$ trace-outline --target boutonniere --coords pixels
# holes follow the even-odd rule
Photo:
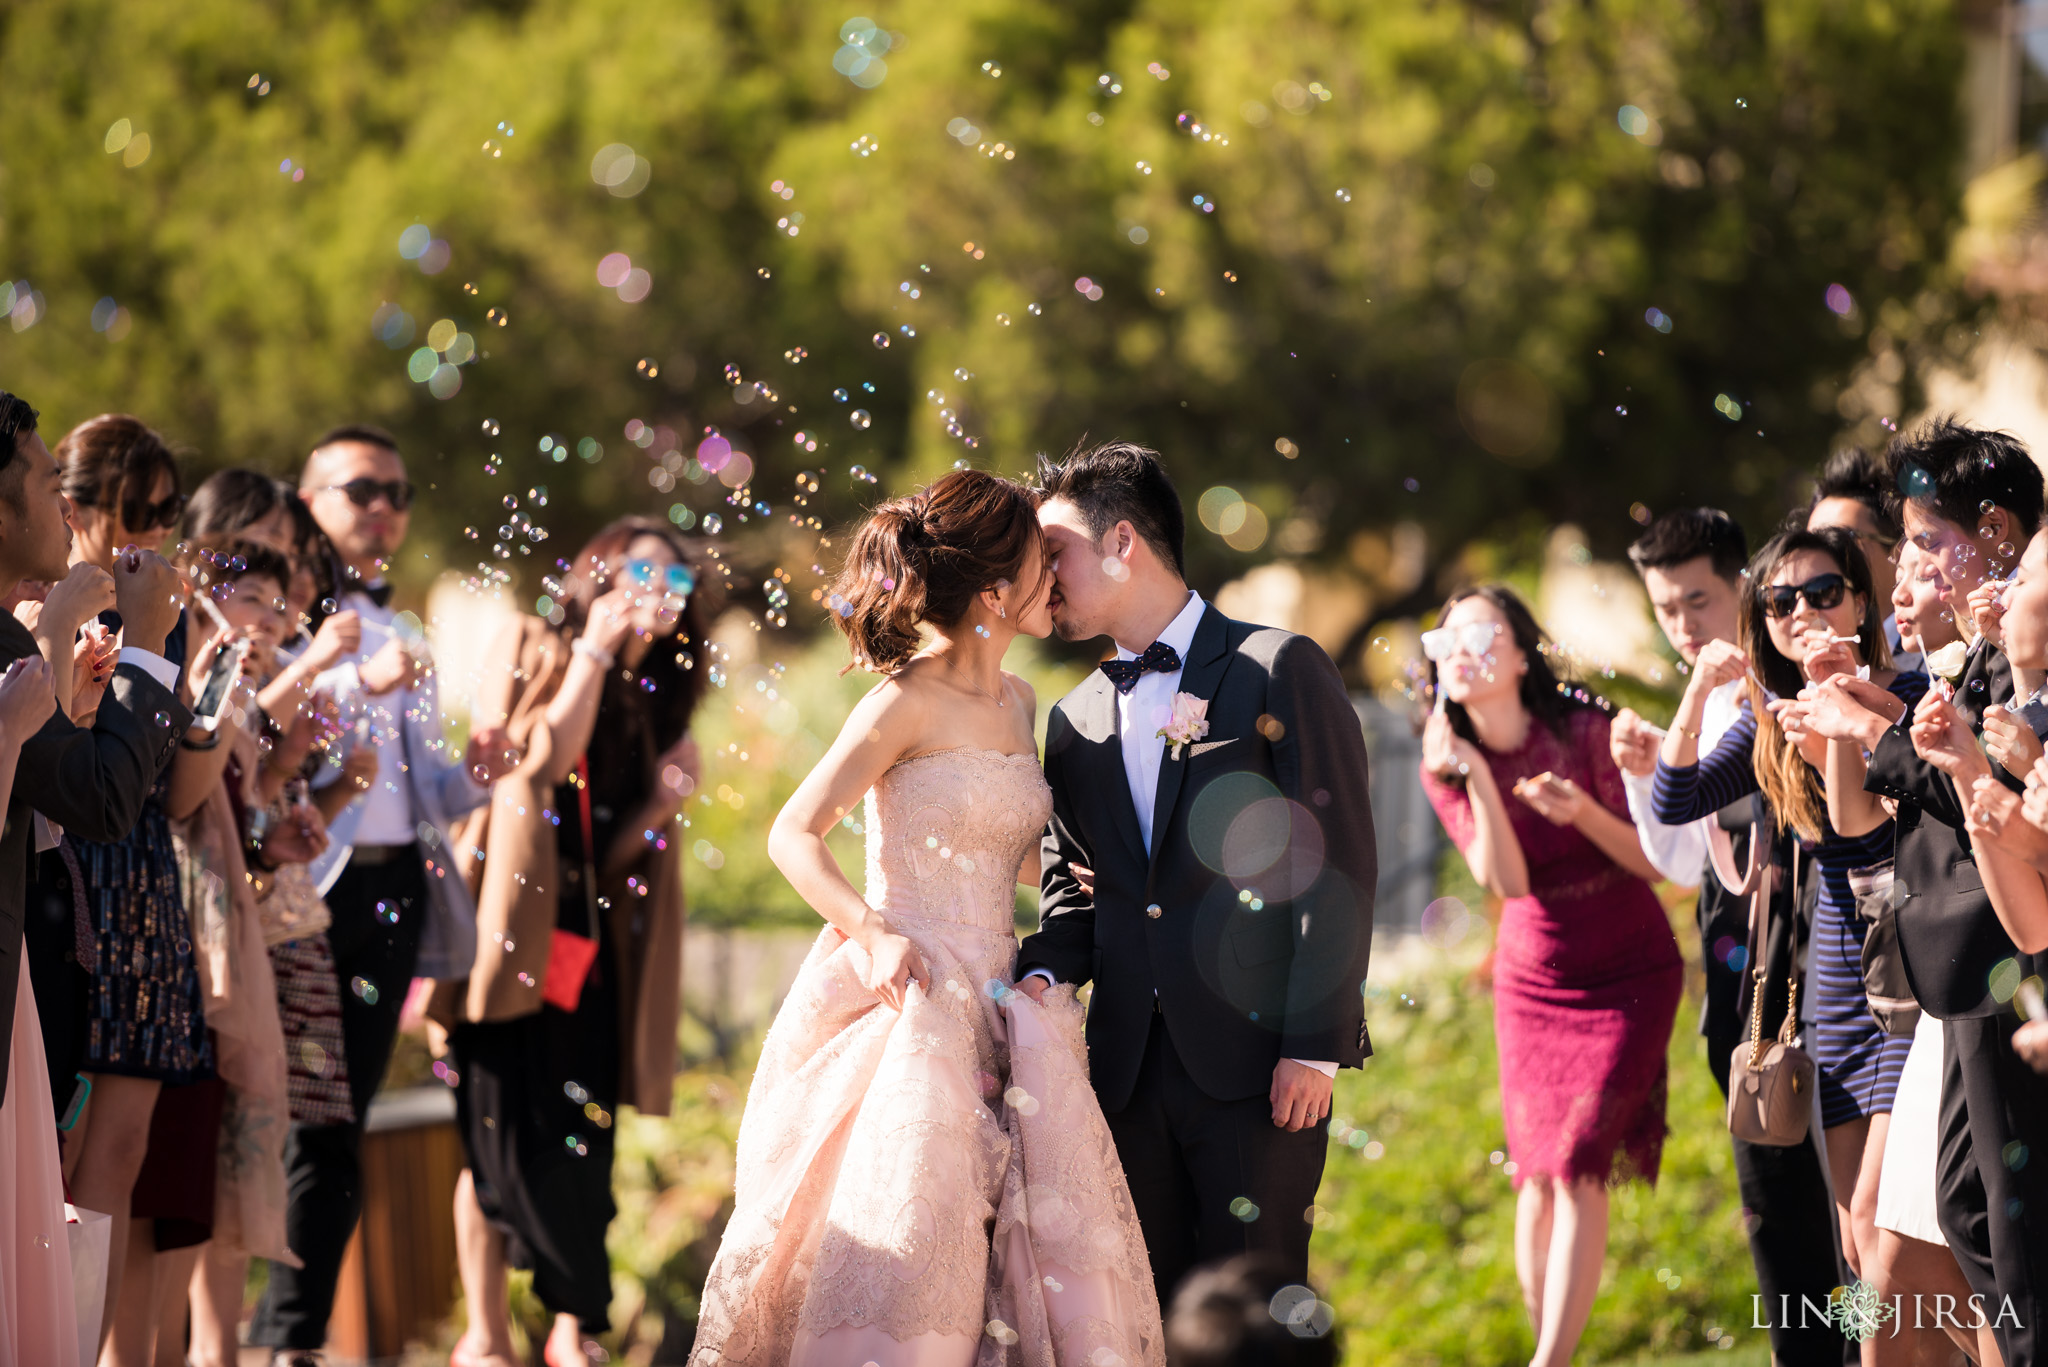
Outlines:
[[[1210,727],[1205,717],[1209,701],[1186,692],[1178,692],[1173,696],[1170,719],[1154,734],[1169,742],[1171,756],[1176,761],[1180,759],[1183,748],[1207,736]]]

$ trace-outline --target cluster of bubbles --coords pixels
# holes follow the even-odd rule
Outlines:
[[[0,316],[7,317],[14,332],[21,333],[32,327],[44,317],[47,311],[45,299],[41,291],[33,288],[27,278],[17,281],[0,280]]]
[[[1328,1334],[1334,1321],[1334,1308],[1329,1304],[1319,1299],[1308,1287],[1296,1284],[1283,1287],[1272,1296],[1267,1311],[1275,1321],[1286,1327],[1293,1336],[1299,1338],[1319,1338]]]
[[[106,336],[113,341],[119,341],[127,335],[132,325],[132,318],[128,309],[118,304],[114,298],[108,296],[102,298],[95,303],[90,319],[93,330]]]
[[[1218,536],[1232,549],[1247,553],[1259,549],[1267,540],[1270,524],[1266,513],[1255,503],[1248,500],[1230,486],[1216,485],[1203,492],[1197,503],[1198,520],[1205,529]]]
[[[149,133],[135,130],[132,120],[124,117],[115,121],[109,128],[103,140],[103,147],[106,153],[120,155],[123,165],[131,169],[138,167],[148,160],[152,150],[152,142]]]
[[[480,359],[474,336],[460,329],[452,319],[443,318],[432,324],[428,331],[425,344],[411,353],[407,363],[407,374],[415,383],[424,384],[436,399],[447,400],[459,392],[462,384],[461,367]]]
[[[651,163],[626,143],[612,143],[602,147],[594,154],[590,167],[591,180],[615,197],[628,198],[639,195],[651,181]]]
[[[600,259],[596,269],[596,281],[602,287],[615,292],[621,301],[634,304],[645,299],[651,290],[652,276],[645,268],[634,265],[629,255],[623,252],[612,252]]]
[[[435,275],[446,269],[452,258],[452,249],[446,241],[435,237],[428,225],[416,222],[403,230],[398,239],[397,252],[402,259],[413,261],[422,274]]]
[[[879,86],[886,78],[888,68],[883,55],[901,44],[901,36],[881,30],[871,19],[861,16],[848,19],[839,30],[841,43],[832,60],[833,68],[856,86],[867,90]]]

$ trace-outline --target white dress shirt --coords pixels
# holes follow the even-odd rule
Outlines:
[[[1158,778],[1167,742],[1158,733],[1171,718],[1172,705],[1184,672],[1180,667],[1171,671],[1147,671],[1128,693],[1117,693],[1118,731],[1123,763],[1141,833],[1148,853],[1152,848]],[[1184,661],[1208,604],[1192,590],[1184,607],[1156,639],[1174,650]],[[1333,1061],[1293,1060],[1333,1078],[1338,1067]],[[1133,662],[1139,653],[1119,646],[1116,659]],[[1052,983],[1052,975],[1041,969],[1033,972]]]
[[[139,668],[167,689],[175,693],[178,688],[180,671],[178,667],[161,654],[136,647],[124,646],[117,652],[116,665],[131,664]]]
[[[1714,814],[1675,827],[1656,820],[1652,796],[1655,773],[1639,776],[1623,773],[1629,810],[1648,860],[1668,881],[1683,886],[1697,886],[1702,882],[1709,859],[1709,844]],[[1698,755],[1708,755],[1739,718],[1743,681],[1737,678],[1710,691],[1702,711]]]
[[[401,689],[366,701],[372,712],[372,729],[379,767],[368,791],[360,798],[361,812],[353,843],[366,846],[407,845],[417,840],[417,822],[406,777],[406,748],[403,742],[403,711],[414,705],[410,691]],[[344,662],[359,667],[396,636],[392,626],[397,614],[390,606],[379,606],[365,594],[353,592],[345,596],[345,606],[357,612],[363,625],[359,652]]]
[[[1127,694],[1117,695],[1118,728],[1124,768],[1147,852],[1152,850],[1155,798],[1166,742],[1157,734],[1170,720],[1174,696],[1178,692],[1183,669],[1166,672],[1146,672]],[[1198,594],[1190,591],[1186,605],[1158,637],[1158,642],[1171,647],[1184,660],[1207,604]],[[1134,661],[1138,653],[1119,647],[1116,659]]]

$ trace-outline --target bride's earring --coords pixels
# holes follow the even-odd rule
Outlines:
[[[999,618],[1006,619],[1007,615],[1006,608],[998,604],[998,614]]]

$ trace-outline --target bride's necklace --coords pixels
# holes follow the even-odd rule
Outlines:
[[[984,696],[988,697],[1000,707],[1006,706],[1005,700],[1000,696],[990,693],[979,685],[963,670],[948,657],[934,652],[930,657],[939,659],[955,672],[960,678]]]

